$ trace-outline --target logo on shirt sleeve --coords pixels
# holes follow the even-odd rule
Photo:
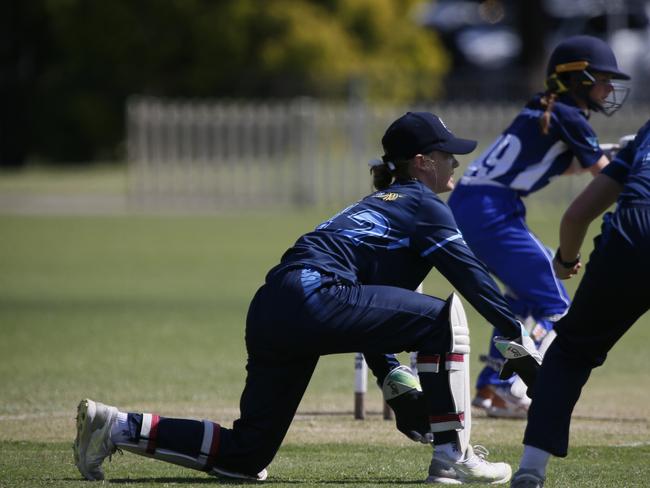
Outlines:
[[[395,192],[378,192],[373,195],[374,198],[378,198],[384,201],[395,201],[399,198],[404,196],[400,194]]]

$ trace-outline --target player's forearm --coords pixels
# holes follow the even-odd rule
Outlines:
[[[565,213],[561,221],[560,228],[560,233],[559,256],[563,262],[573,262],[578,256],[588,228],[591,221],[584,218]]]
[[[462,297],[468,301],[489,323],[498,329],[501,335],[510,338],[520,337],[520,330],[519,323],[510,310],[497,285],[483,264],[466,248],[458,248],[453,260],[449,258],[437,264],[437,268],[458,291]]]
[[[576,259],[579,253],[590,223],[610,207],[616,200],[621,190],[622,186],[607,175],[601,174],[595,178],[571,204],[563,216],[560,225],[560,242],[559,247],[562,260],[566,262],[570,262]]]

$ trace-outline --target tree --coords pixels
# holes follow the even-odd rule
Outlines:
[[[414,18],[417,0],[84,0],[32,1],[9,0],[8,5],[21,27],[8,32],[16,51],[15,60],[36,51],[25,88],[26,98],[35,103],[25,105],[28,118],[15,124],[25,136],[18,141],[24,147],[10,158],[18,164],[28,156],[60,161],[82,161],[119,158],[119,145],[124,133],[124,108],[127,97],[133,93],[172,97],[202,97],[273,98],[303,95],[336,99],[347,97],[351,84],[363,85],[365,94],[374,100],[408,101],[435,98],[449,62],[435,34],[421,27]],[[23,108],[14,105],[7,116],[17,119]],[[9,67],[15,73],[19,72],[17,60]]]

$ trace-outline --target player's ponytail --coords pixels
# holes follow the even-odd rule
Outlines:
[[[373,179],[372,182],[375,189],[379,190],[383,190],[387,188],[392,183],[393,177],[390,170],[386,164],[381,163],[376,165],[371,166],[370,171]]]
[[[410,160],[393,162],[389,160],[390,159],[383,155],[382,160],[374,160],[370,162],[370,170],[373,180],[372,182],[375,189],[380,190],[385,190],[392,184],[395,179],[410,179],[411,177],[409,173]]]
[[[544,111],[539,120],[541,132],[546,136],[549,132],[551,117],[554,105],[558,95],[554,92],[547,91],[540,100],[540,103],[545,110]]]

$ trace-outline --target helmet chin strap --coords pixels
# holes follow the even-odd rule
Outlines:
[[[548,77],[545,81],[545,90],[558,94],[568,93],[569,89],[563,81],[559,78],[557,72]]]

